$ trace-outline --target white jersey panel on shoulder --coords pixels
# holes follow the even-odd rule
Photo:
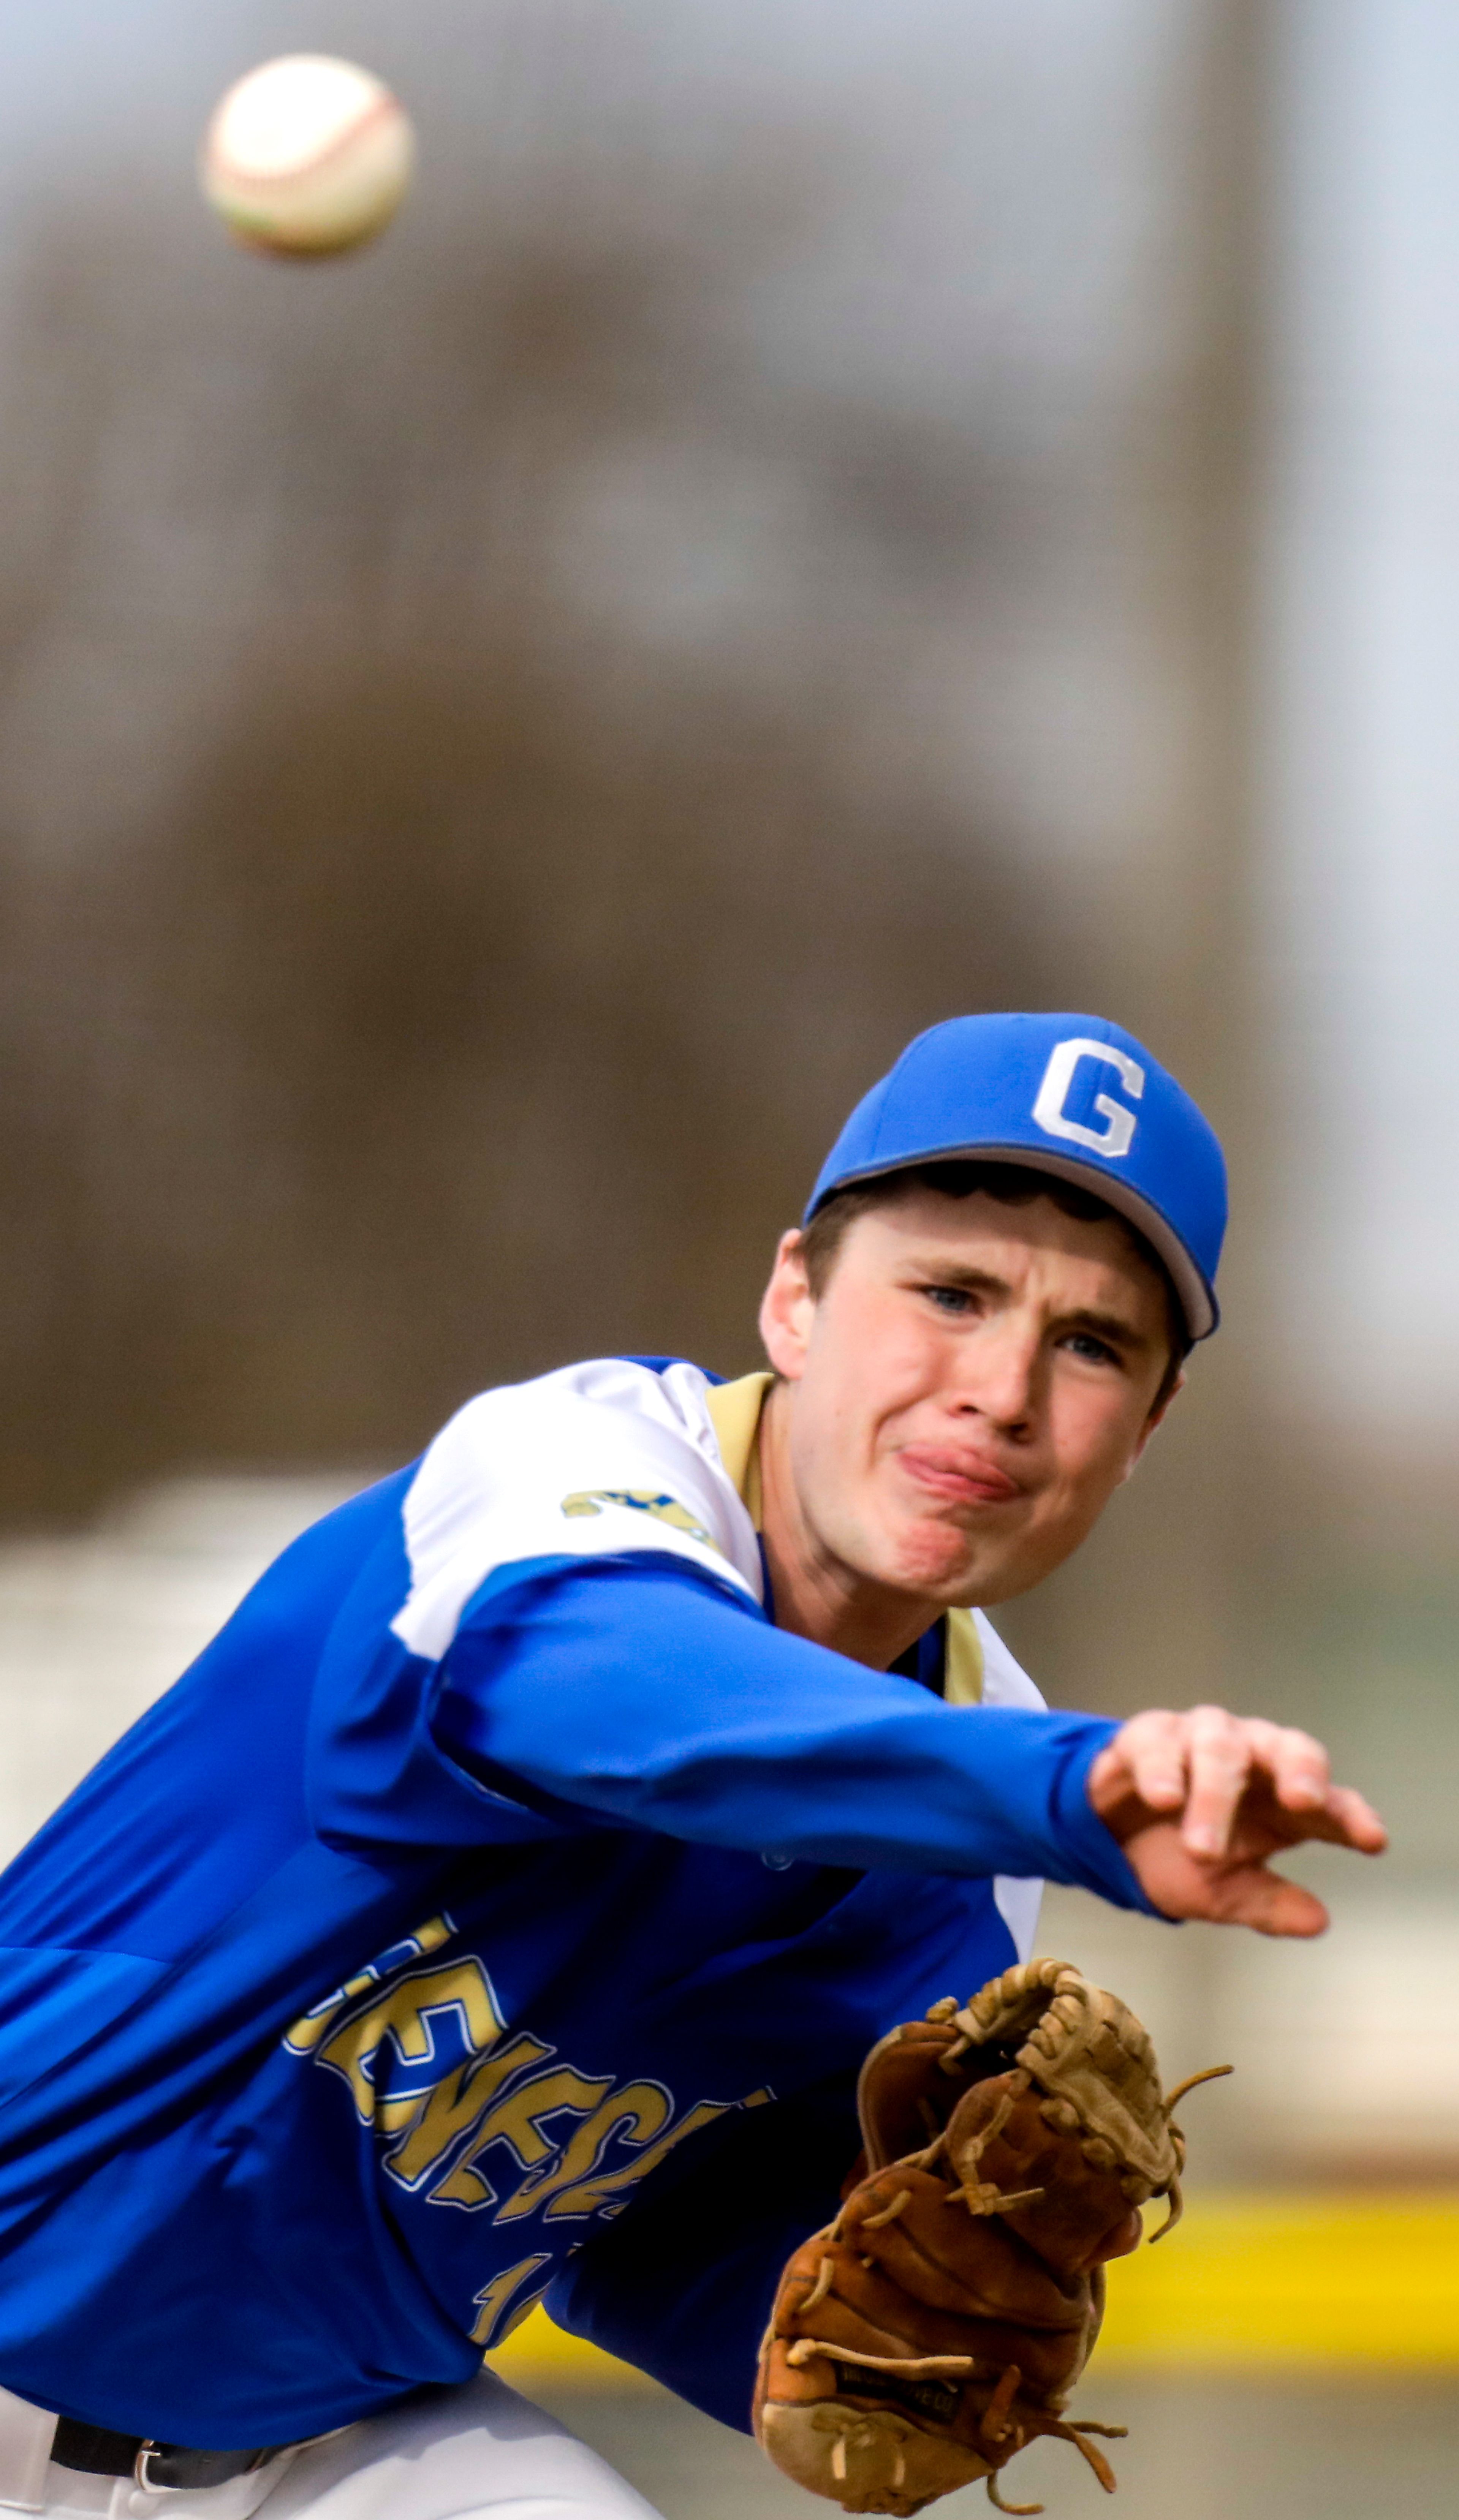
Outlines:
[[[467,1604],[488,1575],[501,1566],[549,1555],[615,1556],[645,1550],[683,1557],[713,1578],[762,1600],[762,1574],[754,1525],[723,1466],[706,1404],[707,1381],[698,1368],[681,1363],[660,1371],[610,1358],[577,1364],[524,1383],[487,1391],[466,1405],[428,1449],[406,1498],[403,1524],[412,1583],[406,1599],[391,1625],[409,1651],[436,1661],[448,1650]]]

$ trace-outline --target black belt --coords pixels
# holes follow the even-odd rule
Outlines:
[[[114,2477],[131,2476],[144,2490],[198,2490],[219,2485],[257,2469],[278,2454],[279,2446],[232,2452],[207,2452],[113,2431],[63,2416],[59,2418],[51,2455],[54,2462],[76,2472]]]

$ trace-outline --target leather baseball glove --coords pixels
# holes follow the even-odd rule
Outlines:
[[[762,2350],[754,2405],[755,2436],[781,2470],[849,2512],[913,2515],[941,2495],[981,2477],[1000,2511],[1039,2511],[1000,2499],[997,2474],[1027,2441],[1047,2434],[1075,2445],[1109,2492],[1116,2479],[1091,2435],[1119,2436],[1124,2428],[1067,2421],[1064,2408],[1096,2341],[1104,2307],[1103,2262],[1139,2244],[1139,2208],[1155,2195],[1169,2200],[1161,2237],[1179,2219],[1184,2144],[1169,2110],[1200,2075],[1163,2099],[1150,2037],[1126,2006],[1064,1962],[1042,1960],[1010,1969],[960,2008],[951,1997],[877,2044],[861,2072],[858,2099],[866,2168],[853,2173],[837,2222],[805,2242],[786,2267]]]

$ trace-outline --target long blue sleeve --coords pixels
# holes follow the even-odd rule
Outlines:
[[[510,1794],[514,1780],[552,1802],[701,1843],[834,1865],[971,1875],[1041,1876],[1086,1888],[1117,1905],[1149,1910],[1132,1870],[1086,1799],[1087,1769],[1115,1727],[1080,1715],[1008,1708],[950,1708],[910,1681],[877,1672],[770,1626],[753,1606],[670,1558],[547,1560],[502,1570],[481,1589],[449,1650],[433,1728],[436,1741],[482,1781]]]

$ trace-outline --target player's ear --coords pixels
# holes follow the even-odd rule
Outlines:
[[[815,1307],[805,1265],[803,1233],[794,1228],[782,1236],[759,1314],[759,1328],[765,1351],[774,1370],[786,1380],[798,1380],[802,1373]]]

